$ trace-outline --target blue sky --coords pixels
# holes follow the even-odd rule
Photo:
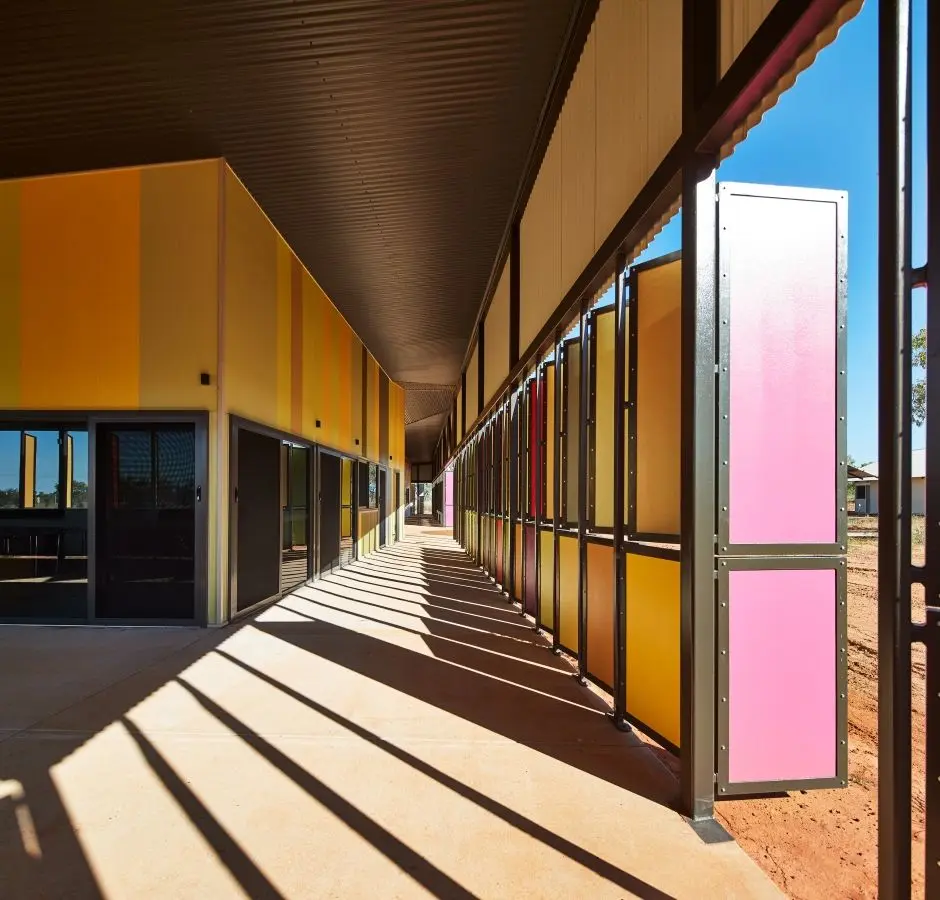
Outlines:
[[[57,432],[48,432],[34,429],[29,432],[37,436],[37,490],[47,493],[53,490],[58,479],[58,459]],[[20,431],[0,431],[0,489],[19,488],[19,463]],[[73,464],[75,480],[88,483],[87,432],[74,432],[73,437]]]
[[[848,405],[848,450],[859,464],[875,460],[877,453],[877,1],[867,0],[858,16],[843,27],[836,41],[820,53],[816,61],[719,168],[719,180],[752,182],[846,190],[849,194]],[[913,264],[924,262],[926,230],[925,44],[926,0],[914,0],[913,154],[914,190]],[[672,221],[643,254],[644,260],[680,248],[679,219]],[[919,290],[914,297],[913,322],[915,331],[925,324],[925,299]],[[914,429],[913,447],[924,447],[923,429]]]

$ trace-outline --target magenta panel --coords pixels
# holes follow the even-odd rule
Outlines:
[[[537,585],[536,550],[536,530],[534,525],[527,525],[524,530],[525,537],[524,550],[524,562],[526,582],[525,587],[524,611],[534,617],[538,598]]]
[[[730,353],[729,540],[735,544],[780,544],[833,543],[837,540],[836,452],[837,209],[835,203],[735,195],[728,220],[730,280]],[[768,473],[784,475],[787,484],[779,491],[769,486]]]
[[[729,736],[729,781],[733,783],[835,778],[837,770],[837,680],[836,621],[837,587],[836,572],[831,569],[787,570],[734,571],[729,574]]]

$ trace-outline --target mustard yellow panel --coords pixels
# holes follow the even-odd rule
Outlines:
[[[212,160],[204,162],[144,168],[140,175],[140,406],[155,408],[215,408],[218,384],[218,319],[219,161]],[[201,385],[200,374],[209,373],[210,385]]]
[[[586,549],[587,571],[587,664],[589,673],[608,686],[613,686],[614,638],[614,600],[613,549],[612,544],[588,543]]]
[[[225,345],[223,359],[225,370],[225,398],[227,410],[266,424],[275,424],[278,406],[277,385],[277,235],[264,213],[233,173],[226,168],[225,183],[225,304],[224,313]]]
[[[0,182],[0,408],[14,409],[20,406],[20,316],[21,294],[21,238],[20,185],[16,182]]]
[[[469,429],[479,416],[478,383],[478,354],[479,348],[475,346],[466,371],[466,424]]]
[[[628,713],[647,725],[674,744],[679,745],[680,689],[680,565],[678,561],[628,554],[626,565],[626,701]]]
[[[140,179],[140,169],[128,169],[27,180],[21,185],[21,373],[21,406],[28,408],[134,408],[139,406]]]
[[[599,528],[612,528],[614,507],[613,500],[613,488],[615,456],[614,447],[614,400],[615,314],[612,309],[596,315],[595,326],[595,355],[594,438],[594,525]]]
[[[635,310],[637,334],[636,448],[636,529],[638,533],[669,535],[679,534],[680,527],[681,378],[680,339],[681,260],[640,271],[638,276],[637,303]]]
[[[571,536],[559,535],[558,540],[559,568],[558,581],[560,615],[559,642],[570,651],[577,651],[579,633],[578,610],[578,539]]]
[[[580,345],[575,343],[568,346],[564,372],[563,389],[565,393],[563,402],[567,407],[566,434],[563,439],[566,467],[562,474],[563,485],[562,491],[565,502],[563,518],[570,523],[577,523],[579,516],[579,480],[580,466],[579,462],[580,444],[579,430],[580,426]]]
[[[542,531],[539,536],[540,543],[540,616],[542,625],[549,629],[554,629],[554,536],[552,532]]]
[[[505,263],[484,321],[485,348],[484,361],[484,404],[492,398],[503,381],[509,373],[509,337],[510,333],[509,320],[509,262]]]
[[[292,326],[292,272],[294,264],[293,254],[283,239],[278,239],[276,249],[277,271],[277,395],[278,399],[277,418],[278,426],[285,430],[290,430],[292,402],[292,351],[293,345]],[[306,338],[306,327],[302,337]]]

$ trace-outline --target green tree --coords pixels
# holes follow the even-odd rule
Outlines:
[[[912,420],[915,425],[923,425],[926,419],[926,381],[924,376],[916,375],[912,381],[912,387],[911,410]],[[926,328],[923,328],[914,335],[912,342],[912,365],[915,370],[925,371],[927,362],[927,337]]]

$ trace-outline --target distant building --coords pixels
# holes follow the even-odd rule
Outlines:
[[[855,514],[875,515],[878,511],[878,491],[879,470],[878,463],[874,462],[861,469],[849,465],[849,484],[855,485]],[[926,451],[921,449],[912,451],[911,460],[911,512],[915,515],[924,515],[926,510]]]

